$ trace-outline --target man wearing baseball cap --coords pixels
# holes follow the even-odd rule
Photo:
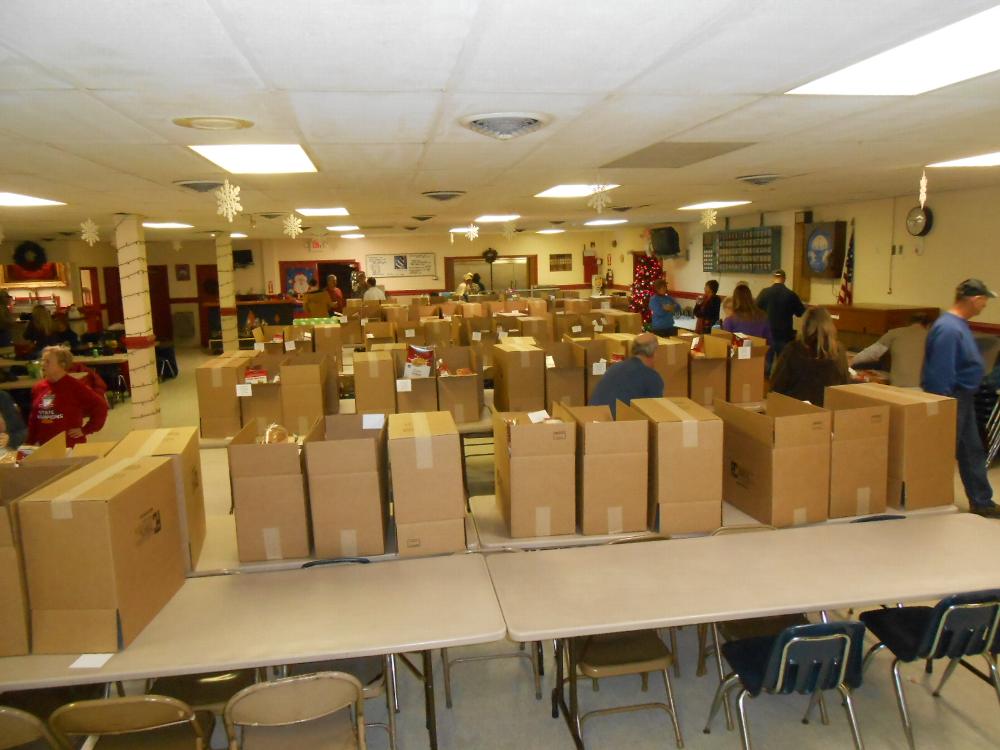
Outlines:
[[[993,493],[987,474],[984,449],[976,421],[974,402],[974,395],[981,385],[985,372],[984,363],[967,321],[983,312],[989,299],[997,296],[981,279],[966,279],[956,289],[954,304],[935,321],[927,337],[921,385],[925,391],[953,397],[957,400],[957,442],[956,453],[960,474],[970,505],[970,512],[989,517],[1000,517],[1000,510],[993,500]]]

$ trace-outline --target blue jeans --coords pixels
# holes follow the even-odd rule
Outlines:
[[[958,391],[955,395],[957,402],[957,440],[956,455],[961,479],[971,507],[987,507],[993,505],[993,493],[987,474],[985,453],[976,420],[974,400],[975,391]]]

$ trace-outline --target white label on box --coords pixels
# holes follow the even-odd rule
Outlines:
[[[607,533],[612,534],[622,533],[624,530],[624,515],[622,506],[612,506],[607,509]]]
[[[263,342],[255,342],[253,347],[255,351],[265,351],[265,343]]]
[[[501,329],[498,329],[498,339],[502,341],[502,340],[506,339],[508,335],[507,332]]]
[[[77,658],[74,662],[68,666],[72,669],[98,669],[102,667],[112,658],[113,654],[108,653],[106,654],[83,654]]]
[[[571,327],[571,332],[576,333],[581,333],[582,331],[582,326],[578,325],[576,325]]]
[[[594,332],[597,333],[603,332],[604,328],[603,326],[595,322],[594,325]]]
[[[535,519],[535,536],[540,537],[551,535],[551,506],[541,506],[536,508]]]
[[[400,393],[405,392],[412,392],[412,383],[410,379],[402,378],[404,379],[396,379],[396,392]]]
[[[248,397],[252,396],[252,385],[248,383],[242,384],[236,384],[236,395],[239,397]]]
[[[294,351],[296,347],[295,341],[286,341],[284,344],[285,351]]]
[[[471,340],[474,341],[481,341],[482,339],[482,332],[480,331],[473,331],[471,334]]]
[[[360,320],[360,324],[363,326],[367,325],[368,321],[368,318],[361,318]]]
[[[939,401],[927,401],[926,412],[927,416],[936,416],[939,411]]]
[[[305,341],[306,340],[312,340],[313,338],[313,333],[308,331],[307,331],[303,333]]]
[[[411,338],[415,337],[415,329],[405,329],[404,332],[404,337],[407,338]]]
[[[746,346],[742,346],[737,349],[737,358],[740,360],[746,360],[751,358],[751,348]]]
[[[358,554],[358,537],[356,529],[345,529],[340,531],[340,537],[341,555],[348,557],[356,557]]]
[[[372,339],[374,338],[374,334],[372,333],[366,333],[366,338],[368,339]]]
[[[268,527],[262,529],[262,535],[265,552],[265,556],[267,560],[273,560],[282,559],[283,555],[281,537],[281,529],[278,527]]]
[[[868,486],[856,488],[856,505],[857,515],[866,515],[870,513],[871,490]]]
[[[540,411],[531,412],[527,415],[529,419],[532,423],[539,423],[543,422],[547,419],[549,419],[549,414],[544,410],[538,410]]]
[[[607,368],[607,364],[606,360],[602,359],[592,364],[592,375],[605,375]]]
[[[382,429],[385,423],[385,415],[379,413],[369,414],[367,413],[362,415],[362,429]]]
[[[547,369],[551,369],[556,367],[556,364],[553,355],[546,355],[545,364]]]

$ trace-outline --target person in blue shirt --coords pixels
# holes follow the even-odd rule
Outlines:
[[[987,476],[985,452],[976,422],[974,396],[984,377],[984,363],[967,321],[983,312],[989,299],[998,296],[979,279],[968,279],[957,286],[954,304],[935,321],[927,337],[921,383],[925,391],[955,398],[957,402],[957,438],[956,455],[962,482],[969,500],[970,512],[989,517],[1000,517],[1000,510],[993,500],[993,492]]]
[[[664,382],[659,373],[653,369],[654,361],[653,357],[658,344],[657,338],[651,333],[644,333],[634,337],[630,357],[609,367],[595,388],[589,402],[591,406],[605,405],[609,407],[615,417],[617,400],[629,405],[632,399],[641,398],[658,398],[663,396]]]
[[[677,331],[674,321],[674,313],[679,312],[680,307],[674,298],[667,293],[667,283],[665,279],[660,279],[654,282],[652,295],[649,300],[649,308],[652,316],[650,327],[653,333],[661,337],[675,336]]]

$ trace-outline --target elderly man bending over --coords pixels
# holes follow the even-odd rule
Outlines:
[[[632,346],[632,357],[611,366],[595,388],[590,400],[590,405],[604,405],[609,406],[614,416],[617,400],[629,405],[632,399],[640,398],[663,397],[664,385],[661,375],[653,369],[653,356],[658,344],[657,337],[650,333],[643,333],[635,337]]]

